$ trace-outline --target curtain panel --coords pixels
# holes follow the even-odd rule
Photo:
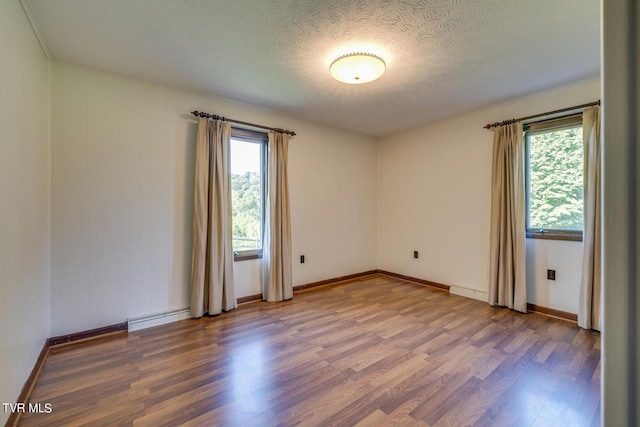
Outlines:
[[[262,274],[263,286],[263,299],[270,302],[288,300],[293,297],[291,246],[290,208],[289,195],[288,168],[288,151],[289,135],[270,132],[268,144],[268,179],[267,200],[265,224],[265,234],[263,242]]]
[[[578,323],[581,328],[601,330],[602,278],[602,193],[601,178],[602,150],[600,138],[600,108],[596,106],[585,110],[583,114],[584,172],[584,219],[583,242],[583,258],[582,273],[578,314]]]
[[[490,264],[489,301],[490,305],[505,306],[524,313],[527,311],[526,294],[525,217],[523,128],[521,122],[497,127],[494,131],[492,177],[491,210]]]
[[[190,308],[191,315],[197,319],[206,313],[213,315],[236,308],[237,304],[233,288],[233,263],[230,164],[230,124],[217,120],[208,120],[200,117],[198,124],[195,171],[194,216]]]

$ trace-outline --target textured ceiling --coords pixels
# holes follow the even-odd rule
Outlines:
[[[201,91],[281,111],[306,120],[379,137],[439,119],[599,75],[600,59],[599,0],[190,0],[25,0],[32,11],[33,20],[51,59],[179,89]],[[335,57],[353,51],[367,51],[385,58],[388,70],[380,80],[355,87],[334,81],[327,70]]]

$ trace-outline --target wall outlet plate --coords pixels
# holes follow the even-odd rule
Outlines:
[[[413,251],[413,258],[418,259],[419,257],[419,252],[417,251]]]
[[[550,269],[548,269],[547,272],[547,279],[550,280],[556,280],[556,270]]]

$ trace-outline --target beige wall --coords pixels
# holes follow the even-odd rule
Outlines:
[[[563,108],[599,99],[600,89],[599,79],[565,87],[463,116],[449,119],[379,140],[378,209],[378,262],[379,268],[452,285],[451,292],[485,300],[488,292],[488,277],[492,132],[482,128],[486,123]],[[577,313],[579,290],[582,243],[530,240],[527,243],[527,294],[530,303]],[[546,268],[556,268],[558,280],[554,282],[546,280]],[[413,259],[413,250],[420,250],[420,259]]]
[[[50,332],[49,292],[50,286],[50,209],[49,66],[18,1],[1,1],[0,7],[0,309],[0,402],[15,402]],[[9,414],[0,409],[0,424],[4,424]]]
[[[193,168],[197,122],[188,112],[195,109],[211,112],[242,120],[292,129],[298,133],[289,146],[294,285],[355,273],[376,268],[376,144],[372,138],[306,123],[262,109],[218,99],[175,91],[60,64],[53,64],[52,83],[52,334],[63,334],[121,322],[129,318],[187,307],[191,261]],[[259,261],[235,262],[236,297],[260,294]],[[299,254],[306,254],[306,264],[299,264]]]

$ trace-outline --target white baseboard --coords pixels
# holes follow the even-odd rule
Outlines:
[[[131,332],[148,328],[174,322],[177,321],[191,318],[189,307],[184,309],[182,309],[159,313],[128,319],[128,331]]]
[[[452,294],[474,299],[479,300],[484,302],[488,302],[488,296],[487,292],[477,290],[458,286],[451,285],[449,290],[450,294]]]

